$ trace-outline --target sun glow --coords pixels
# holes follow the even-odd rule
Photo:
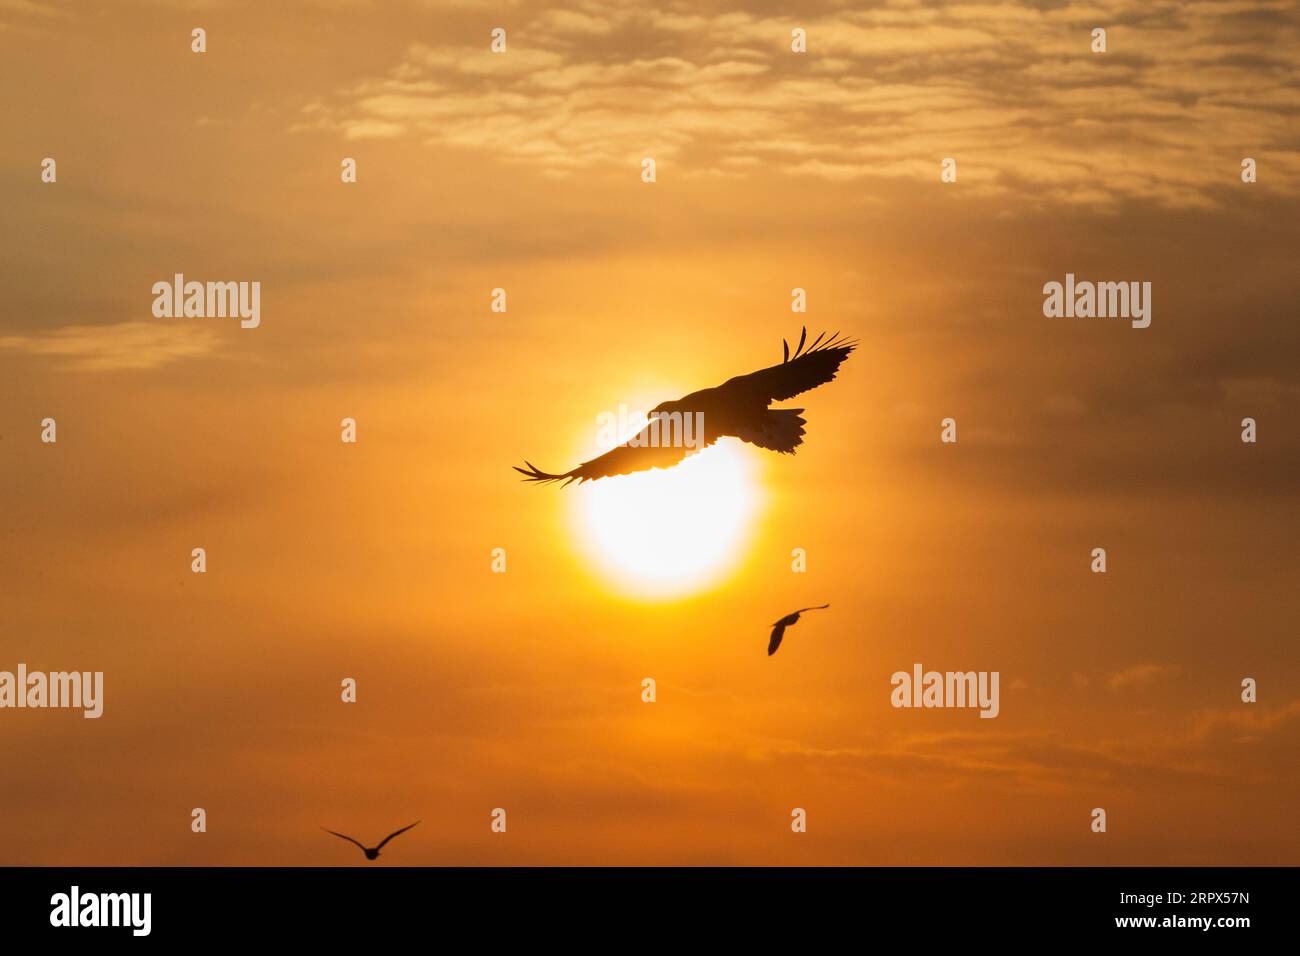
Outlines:
[[[577,491],[575,510],[589,557],[601,573],[623,589],[643,596],[671,597],[703,589],[719,580],[740,559],[759,497],[752,463],[739,445],[726,441],[692,455],[676,467],[602,479],[571,490]]]

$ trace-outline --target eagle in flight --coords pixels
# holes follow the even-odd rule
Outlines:
[[[527,481],[571,483],[633,473],[655,468],[669,468],[681,462],[692,449],[700,449],[728,436],[777,452],[793,454],[803,440],[805,419],[800,416],[804,409],[769,409],[769,403],[787,400],[833,380],[841,364],[856,347],[857,341],[822,333],[806,349],[807,331],[805,326],[793,355],[785,341],[783,363],[732,378],[716,387],[696,391],[674,401],[665,401],[650,412],[650,423],[636,436],[563,474],[547,473],[525,460],[526,468],[514,467]],[[682,422],[701,421],[703,434],[690,436],[690,441],[663,441],[671,427],[660,428],[661,424],[677,424],[677,439],[683,438]]]

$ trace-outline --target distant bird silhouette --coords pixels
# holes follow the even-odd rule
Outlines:
[[[773,655],[781,644],[786,628],[795,624],[800,619],[800,615],[809,610],[830,608],[828,603],[824,605],[804,608],[787,615],[776,622],[771,633],[768,649],[768,656]]]
[[[395,837],[417,825],[421,821],[417,821],[390,834],[374,848],[367,848],[352,837],[321,827],[326,832],[351,842],[362,850],[369,861],[377,859],[382,848]]]
[[[525,460],[526,468],[515,467],[529,482],[579,482],[658,468],[668,468],[680,463],[691,449],[682,438],[683,427],[692,427],[694,413],[702,413],[703,435],[689,434],[689,444],[698,450],[724,437],[734,437],[766,449],[792,454],[803,441],[805,419],[799,417],[804,409],[769,409],[770,402],[786,400],[833,380],[841,364],[856,347],[857,342],[823,333],[805,350],[808,329],[804,328],[793,357],[785,341],[783,363],[733,378],[716,387],[693,392],[678,400],[663,402],[650,412],[651,422],[635,436],[602,455],[561,474],[546,473]],[[656,420],[658,416],[681,413],[680,422],[673,418]],[[665,436],[675,425],[677,441]]]

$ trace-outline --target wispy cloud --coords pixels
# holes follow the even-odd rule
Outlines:
[[[1288,126],[1300,96],[1290,78],[1300,66],[1300,16],[1284,5],[1262,0],[1152,8],[1145,3],[1117,2],[1079,9],[1045,10],[1033,5],[954,4],[935,9],[907,5],[788,18],[735,10],[699,13],[682,4],[660,13],[609,0],[583,3],[579,11],[512,14],[507,54],[492,54],[485,39],[479,46],[413,44],[385,75],[365,79],[309,105],[295,128],[329,128],[348,138],[411,136],[435,146],[484,150],[558,175],[633,164],[648,155],[667,162],[689,155],[685,176],[758,168],[837,181],[898,177],[937,181],[939,159],[954,156],[967,194],[996,195],[1013,192],[1050,202],[1098,205],[1133,196],[1176,207],[1213,205],[1237,180],[1243,151],[1270,170],[1256,185],[1293,194],[1300,190],[1300,155]],[[1089,33],[1096,25],[1110,29],[1108,53],[1092,54]],[[789,35],[795,25],[807,30],[808,53],[792,54]],[[1272,51],[1268,69],[1257,58],[1231,55],[1246,44]]]
[[[134,370],[155,368],[169,363],[210,353],[216,346],[216,332],[202,326],[178,324],[166,325],[148,322],[133,321],[99,326],[82,325],[61,327],[48,332],[19,334],[0,337],[0,349],[41,356],[49,356],[66,360],[68,367],[85,370]]]
[[[1155,664],[1141,664],[1113,674],[1108,679],[1108,684],[1112,690],[1118,690],[1126,687],[1139,686],[1147,686],[1159,678],[1173,673],[1177,671],[1176,667]]]
[[[1300,700],[1292,700],[1266,713],[1253,705],[1201,712],[1186,728],[1170,732],[1157,723],[1136,734],[1092,740],[1071,738],[1057,730],[910,733],[878,745],[826,749],[777,740],[749,748],[750,759],[834,767],[842,771],[890,780],[924,778],[948,781],[976,779],[1047,792],[1068,790],[1084,779],[1096,782],[1111,780],[1158,782],[1232,778],[1248,766],[1257,778],[1277,780],[1294,776],[1294,767],[1273,757],[1293,751],[1300,728]]]

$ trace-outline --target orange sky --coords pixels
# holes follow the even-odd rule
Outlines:
[[[421,818],[382,858],[392,864],[1295,864],[1298,857],[1297,475],[1300,338],[1295,331],[1300,161],[1295,129],[1300,22],[1290,4],[1246,1],[1188,4],[807,6],[796,20],[779,4],[484,3],[123,3],[107,7],[0,0],[0,187],[6,219],[0,245],[0,669],[104,670],[105,713],[0,710],[0,864],[364,864],[320,825],[369,839]],[[509,468],[525,459],[561,471],[596,453],[596,413],[649,405],[772,363],[803,322],[862,340],[836,381],[787,405],[807,407],[807,443],[793,459],[743,448],[757,502],[748,535],[723,578],[666,601],[629,594],[592,555],[574,507],[596,487],[528,487]],[[891,708],[889,675],[918,661],[938,670],[999,670],[1001,714]],[[174,275],[262,282],[262,324],[152,317],[150,286]],[[1153,282],[1153,324],[1043,317],[1041,288],[1065,276]],[[764,654],[770,622],[791,609],[831,601],[771,658]],[[958,419],[958,444],[939,444],[939,420]],[[808,289],[808,315],[790,314],[791,288]],[[508,53],[487,51],[492,27],[508,29]],[[808,54],[789,53],[793,26],[808,29]],[[1088,51],[1093,26],[1108,28],[1108,53]],[[1239,442],[1242,417],[1258,419],[1259,443]],[[1096,546],[1108,548],[1108,574],[1087,572]],[[342,157],[358,159],[357,184],[339,183]],[[358,420],[359,443],[339,442],[341,418]],[[57,445],[39,443],[43,417],[58,419]],[[190,549],[207,548],[209,572],[190,573]],[[1259,182],[1240,182],[1241,157],[1258,159]],[[508,833],[489,833],[492,808],[508,809]],[[1259,703],[1239,702],[1244,676],[1259,681]],[[943,156],[958,159],[958,182],[939,183]],[[509,312],[488,311],[492,288],[508,289]],[[190,53],[192,27],[208,29],[208,53]],[[358,703],[339,701],[340,679],[358,680]],[[207,809],[208,833],[190,833],[192,807]],[[1095,806],[1110,814],[1106,835],[1088,831]],[[790,833],[794,806],[808,809],[808,833]],[[58,183],[39,181],[45,156],[58,159]],[[654,185],[639,181],[642,157],[659,162]],[[508,573],[490,572],[494,547],[508,550]],[[794,547],[807,550],[808,573],[790,572]],[[640,702],[644,677],[658,681],[657,703]]]

